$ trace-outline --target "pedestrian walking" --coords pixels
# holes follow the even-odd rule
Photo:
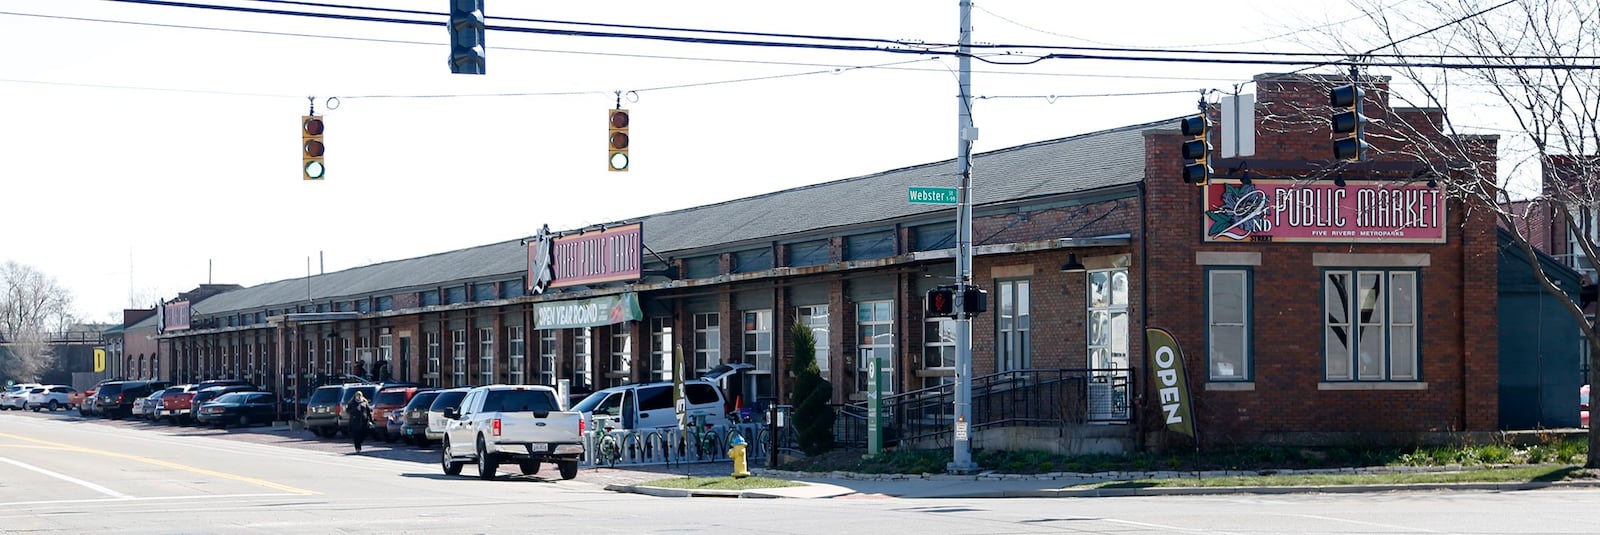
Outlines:
[[[373,410],[362,392],[357,391],[345,407],[345,412],[348,417],[347,432],[353,441],[355,452],[360,453],[370,425]]]

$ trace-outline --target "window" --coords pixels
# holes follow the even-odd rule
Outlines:
[[[441,387],[441,341],[439,332],[426,332],[425,336],[427,363],[427,371],[425,375],[426,382],[430,386],[437,387]]]
[[[324,340],[323,346],[324,350],[324,373],[328,375],[333,375],[336,369],[335,362],[334,343],[332,339]]]
[[[733,264],[732,273],[746,273],[772,269],[773,265],[772,248],[764,248],[755,250],[735,252],[732,256]]]
[[[824,305],[815,305],[811,306],[802,306],[797,308],[797,317],[800,324],[810,327],[815,341],[815,356],[816,364],[822,377],[828,377],[830,359],[829,342],[829,320],[828,307]]]
[[[314,340],[308,339],[304,341],[304,348],[303,352],[305,365],[305,374],[308,378],[314,374],[316,370],[316,357],[315,344]],[[182,368],[180,361],[179,367]],[[187,353],[187,347],[184,352]]]
[[[746,389],[747,401],[772,398],[776,395],[773,384],[774,362],[772,354],[772,310],[767,310],[744,311],[743,332],[743,362],[754,365],[754,369],[750,370],[746,373]]]
[[[613,330],[611,337],[610,352],[609,356],[610,368],[608,375],[607,386],[617,386],[628,383],[631,376],[631,338],[626,326],[618,324]]]
[[[511,326],[507,328],[508,350],[508,368],[510,384],[526,384],[525,355],[525,328],[521,326]]]
[[[894,256],[896,252],[894,231],[882,231],[873,233],[854,235],[845,238],[845,260],[864,260],[882,258]]]
[[[452,333],[452,376],[452,386],[456,387],[467,386],[467,342],[465,329],[454,329]]]
[[[1565,259],[1568,266],[1593,280],[1595,273],[1582,247],[1582,236],[1594,240],[1597,236],[1597,229],[1600,229],[1600,210],[1596,210],[1586,207],[1582,207],[1574,213],[1575,225],[1568,228],[1567,237],[1567,243]]]
[[[572,386],[582,386],[588,388],[594,387],[590,365],[591,349],[590,350],[591,329],[587,327],[572,329],[573,335]]]
[[[1417,298],[1416,271],[1354,270],[1328,270],[1324,278],[1325,312],[1325,377],[1327,381],[1418,381]]]
[[[995,282],[999,300],[996,313],[997,333],[997,371],[1011,371],[1031,368],[1030,333],[1031,316],[1030,311],[1030,280],[1022,280],[1003,280]]]
[[[558,350],[556,331],[552,330],[540,330],[540,337],[539,370],[540,384],[551,386],[556,385],[556,361]]]
[[[694,317],[694,371],[699,375],[720,364],[720,330],[719,315],[715,313],[696,313]]]
[[[826,264],[830,259],[829,241],[825,239],[796,243],[788,245],[789,259],[789,265],[793,267],[801,267]]]
[[[650,334],[651,340],[650,353],[651,379],[658,381],[665,381],[672,380],[673,358],[673,344],[672,323],[670,317],[661,316],[650,318]]]
[[[1251,379],[1250,348],[1249,317],[1249,271],[1241,269],[1212,269],[1207,272],[1207,317],[1208,331],[1207,356],[1210,381],[1247,381]]]
[[[858,392],[864,394],[870,391],[871,385],[869,371],[875,359],[880,362],[883,388],[883,393],[888,394],[895,392],[894,372],[893,319],[893,302],[888,300],[860,302],[857,306],[857,331],[859,340],[856,384]]]
[[[375,366],[373,371],[376,373],[379,380],[387,380],[394,375],[392,355],[393,357],[393,335],[386,333],[379,335],[378,357],[380,366]]]
[[[480,328],[478,330],[479,384],[484,385],[494,384],[497,382],[494,375],[494,351],[494,331],[490,328]]]
[[[344,364],[344,373],[353,373],[353,355],[351,347],[351,340],[348,338],[340,338],[339,341]]]
[[[1123,420],[1129,418],[1129,323],[1128,306],[1129,300],[1128,271],[1124,268],[1090,271],[1086,274],[1088,305],[1087,311],[1088,327],[1087,345],[1091,375],[1088,394],[1089,400],[1088,417],[1090,421]]]
[[[939,223],[917,226],[912,229],[914,250],[919,251],[925,251],[945,249],[954,247],[956,238],[955,225],[951,223]]]
[[[954,382],[956,347],[956,321],[952,318],[926,318],[923,331],[923,369],[928,372],[923,375],[923,388],[929,388]]]

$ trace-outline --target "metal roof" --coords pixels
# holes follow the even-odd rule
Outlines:
[[[953,187],[958,185],[957,162],[953,159],[642,217],[618,223],[643,222],[643,244],[659,255],[751,240],[775,239],[821,229],[894,221],[952,209],[947,205],[908,203],[909,187]],[[981,153],[972,157],[971,201],[974,206],[1054,196],[1140,182],[1145,177],[1145,132],[1172,122],[1163,120]],[[401,260],[391,261],[306,277],[276,281],[216,295],[193,305],[195,315],[210,315],[375,294],[406,288],[429,287],[457,281],[521,278],[526,269],[526,248],[519,239]]]

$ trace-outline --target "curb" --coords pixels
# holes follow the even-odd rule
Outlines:
[[[1008,498],[1078,498],[1223,495],[1238,494],[1247,495],[1360,493],[1426,491],[1522,491],[1555,488],[1600,488],[1600,481],[1564,481],[1558,482],[1484,483],[1436,483],[1401,485],[1276,486],[1272,487],[1175,487],[1012,490],[983,491],[939,496],[940,499],[956,498],[979,499]],[[785,498],[803,499],[830,498],[853,493],[812,496],[785,495],[772,489],[757,489],[742,491],[707,489],[680,489],[631,485],[612,484],[605,487],[608,491],[633,493],[661,497],[698,497],[768,499]]]
[[[785,497],[754,490],[739,491],[731,490],[707,489],[683,489],[628,485],[611,484],[606,486],[605,490],[617,492],[632,493],[661,497],[704,497],[727,498],[773,499]]]

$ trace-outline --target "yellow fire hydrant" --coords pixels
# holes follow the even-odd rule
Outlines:
[[[730,477],[737,478],[743,478],[751,475],[748,471],[746,455],[746,448],[747,444],[742,435],[735,435],[734,439],[731,443],[731,447],[728,454],[733,463],[733,472]]]

